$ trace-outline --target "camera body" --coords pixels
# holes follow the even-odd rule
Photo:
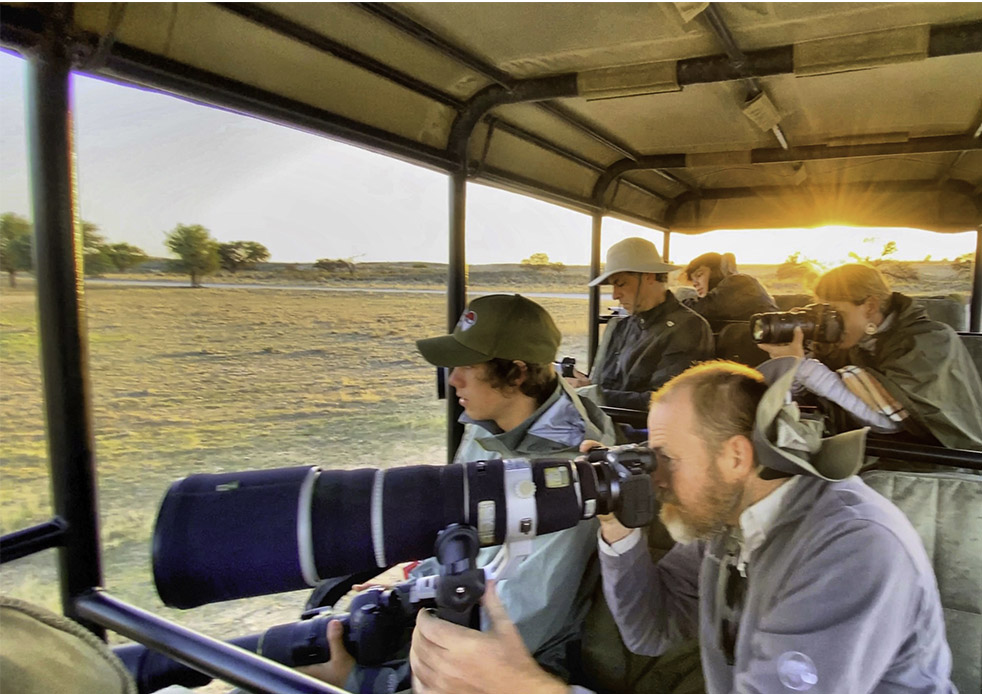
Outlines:
[[[771,312],[754,314],[750,319],[750,329],[753,340],[757,343],[780,344],[792,342],[794,327],[800,327],[806,340],[822,343],[833,344],[841,341],[844,325],[841,314],[826,303],[816,303],[782,312]]]
[[[564,378],[575,377],[575,369],[576,361],[575,357],[565,356],[561,360],[554,362],[554,367],[558,374]]]
[[[361,592],[352,600],[348,613],[333,614],[328,607],[306,612],[300,622],[275,626],[266,631],[257,648],[258,653],[275,661],[292,666],[307,665],[330,660],[330,650],[326,637],[328,621],[339,620],[343,627],[343,641],[346,649],[359,664],[374,667],[392,659],[407,642],[415,621],[416,611],[410,604],[407,585],[400,584],[390,590],[374,587]]]
[[[621,524],[630,528],[645,527],[654,520],[657,509],[654,490],[649,475],[655,471],[657,464],[655,452],[649,448],[638,444],[607,449],[593,449],[587,456],[596,476],[598,489],[598,514],[613,513]]]

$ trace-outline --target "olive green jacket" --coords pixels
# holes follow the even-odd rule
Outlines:
[[[891,299],[892,325],[886,330],[875,335],[870,349],[862,344],[847,351],[839,350],[821,360],[834,369],[850,364],[867,369],[902,404],[909,414],[904,428],[916,438],[954,448],[982,450],[982,381],[967,350],[954,330],[948,325],[929,319],[924,309],[905,295],[894,293]]]

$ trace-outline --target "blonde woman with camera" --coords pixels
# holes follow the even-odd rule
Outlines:
[[[893,434],[911,441],[961,449],[982,450],[982,382],[971,358],[954,329],[928,317],[923,307],[906,295],[891,291],[883,275],[873,267],[857,264],[843,265],[824,274],[815,286],[816,297],[839,312],[843,324],[840,340],[832,345],[815,345],[818,359],[807,359],[798,371],[797,385],[835,405],[828,409],[834,427],[838,430],[869,426],[876,432]],[[792,343],[758,345],[771,356],[806,356],[802,329],[796,327]]]

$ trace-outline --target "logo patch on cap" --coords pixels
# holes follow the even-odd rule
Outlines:
[[[474,326],[477,320],[477,314],[472,310],[466,310],[461,316],[458,321],[457,326],[461,331],[465,331]]]

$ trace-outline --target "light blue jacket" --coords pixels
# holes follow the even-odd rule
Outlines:
[[[539,662],[555,672],[565,674],[565,646],[568,641],[577,637],[589,606],[597,574],[590,560],[596,551],[597,520],[581,522],[577,527],[534,538],[532,552],[513,577],[499,584],[499,593],[510,617],[516,624],[526,645]],[[508,432],[503,432],[491,422],[476,422],[464,416],[465,433],[455,456],[456,463],[491,459],[556,457],[563,458],[576,457],[582,440],[593,439],[609,446],[616,442],[613,422],[593,403],[578,397],[562,378],[551,397],[522,424]],[[489,547],[481,550],[477,563],[482,567],[493,559],[500,547]],[[433,567],[421,565],[424,571]]]

